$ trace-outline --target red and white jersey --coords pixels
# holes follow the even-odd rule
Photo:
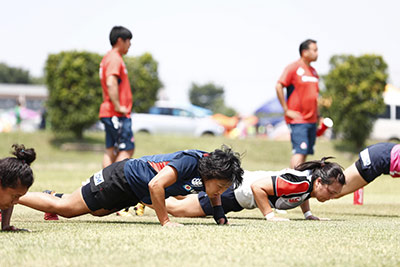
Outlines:
[[[289,168],[278,171],[245,171],[244,173],[242,185],[234,191],[235,197],[238,202],[243,208],[252,209],[257,207],[251,187],[251,184],[260,179],[272,179],[272,182],[274,191],[274,195],[270,195],[268,196],[270,207],[285,210],[294,208],[300,205],[306,200],[310,198],[310,194],[312,191],[311,172],[310,170],[302,171],[297,171]]]

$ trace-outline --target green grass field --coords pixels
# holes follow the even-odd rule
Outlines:
[[[351,195],[324,203],[311,200],[311,209],[316,216],[332,218],[332,221],[305,221],[299,208],[290,211],[284,216],[293,220],[286,222],[267,222],[257,209],[228,214],[231,226],[217,226],[211,218],[171,218],[186,225],[181,228],[161,228],[154,212],[147,208],[143,216],[120,217],[113,215],[101,218],[88,215],[72,219],[61,219],[57,221],[43,221],[43,213],[21,206],[16,206],[12,220],[14,226],[31,229],[32,233],[14,233],[0,232],[0,266],[194,266],[400,266],[399,246],[400,242],[400,181],[384,175],[365,188],[363,206],[355,206]],[[29,134],[17,133],[0,135],[0,158],[7,156],[12,144],[17,142],[36,149],[38,158],[32,165],[35,175],[35,182],[30,191],[41,191],[45,189],[53,189],[59,192],[70,192],[79,187],[81,183],[101,168],[102,152],[90,152],[62,151],[58,145],[62,140],[55,139],[49,132]],[[249,170],[278,170],[289,166],[290,142],[276,142],[260,139],[230,140],[221,137],[193,138],[137,135],[135,157],[192,148],[210,151],[224,143],[230,145],[237,151],[243,153],[242,166]],[[335,156],[337,162],[346,168],[356,159],[357,155],[336,151],[333,142],[318,140],[315,155],[308,159],[318,159],[324,156]],[[86,141],[95,144],[103,144],[103,133],[89,134]]]

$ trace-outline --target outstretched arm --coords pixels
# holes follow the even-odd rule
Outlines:
[[[273,190],[272,179],[268,178],[269,179],[261,179],[255,182],[251,185],[252,193],[253,191],[254,198],[258,207],[262,213],[268,221],[287,221],[290,220],[286,218],[276,217],[269,203],[268,196],[268,195],[272,195],[274,194]]]
[[[165,166],[149,183],[148,188],[149,186],[150,195],[152,202],[152,206],[155,211],[158,218],[162,226],[182,226],[181,224],[175,223],[170,222],[167,211],[165,203],[165,188],[175,183],[177,180],[178,175],[176,169],[170,166]]]
[[[30,231],[26,229],[20,229],[10,225],[10,220],[12,215],[13,209],[14,206],[13,206],[9,208],[1,211],[2,220],[1,227],[2,231]]]

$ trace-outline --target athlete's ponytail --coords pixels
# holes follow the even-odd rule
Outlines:
[[[19,145],[15,144],[11,146],[15,151],[11,152],[15,157],[8,157],[0,160],[0,183],[1,187],[6,188],[15,188],[21,185],[29,188],[32,184],[34,179],[32,169],[31,171],[30,165],[36,158],[36,154],[33,148],[26,149],[24,145]]]
[[[335,180],[344,186],[345,182],[345,177],[343,173],[343,169],[338,163],[325,161],[334,157],[324,157],[320,160],[318,160],[305,162],[296,167],[295,170],[303,171],[306,170],[312,170],[312,182],[319,177],[321,178],[321,183],[331,185]]]

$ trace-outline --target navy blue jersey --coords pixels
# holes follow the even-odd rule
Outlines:
[[[173,184],[165,189],[165,199],[170,196],[185,195],[196,192],[205,191],[205,189],[198,171],[198,161],[206,152],[198,150],[187,150],[175,152],[175,153],[146,156],[136,159],[129,160],[125,165],[124,170],[126,178],[136,196],[143,202],[147,204],[152,204],[148,187],[149,183],[160,170],[166,166],[171,166],[176,170],[178,175],[176,183]]]

